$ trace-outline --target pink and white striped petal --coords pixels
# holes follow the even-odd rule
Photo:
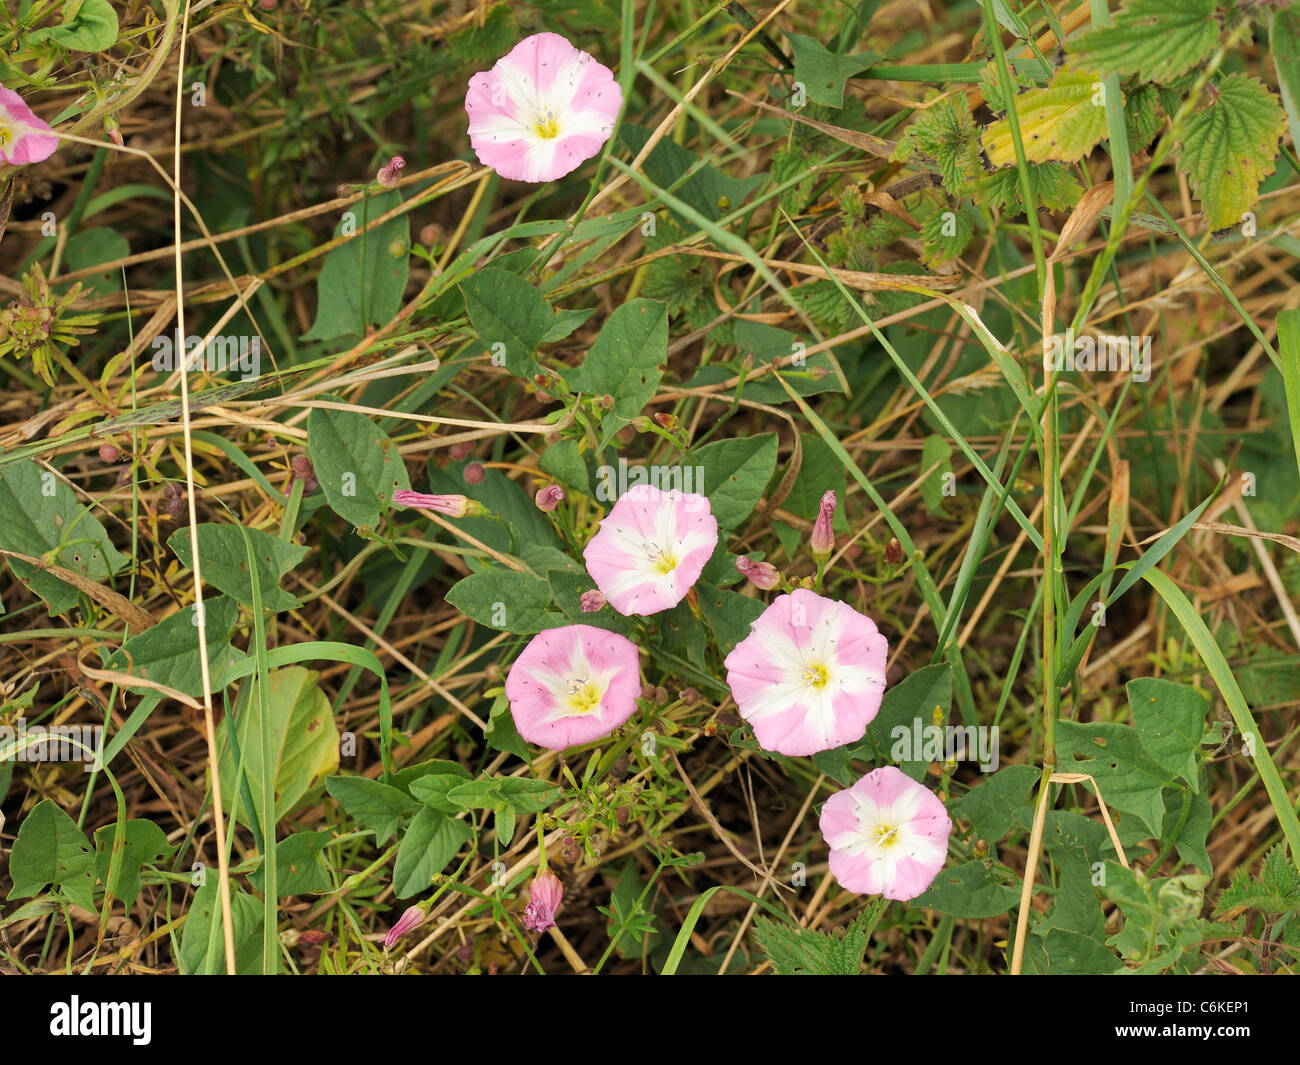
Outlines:
[[[741,716],[751,724],[761,748],[790,756],[807,756],[860,740],[879,709],[885,685],[887,641],[871,619],[844,604],[801,588],[775,599],[726,658],[727,680]]]
[[[557,33],[539,33],[520,42],[490,70],[471,76],[466,99],[471,145],[480,161],[507,179],[538,183],[562,178],[599,152],[611,135],[622,104],[622,92],[611,71]]]

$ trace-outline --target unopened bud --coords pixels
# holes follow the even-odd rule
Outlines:
[[[564,489],[559,484],[553,484],[540,489],[535,495],[535,503],[539,510],[546,512],[552,512],[565,497]]]
[[[896,537],[891,537],[884,551],[884,559],[887,564],[892,565],[898,565],[904,560],[904,555],[901,543]]]
[[[828,559],[834,548],[834,536],[831,524],[838,500],[834,490],[829,490],[824,493],[819,506],[819,513],[810,537],[809,546],[814,559],[822,564]]]
[[[676,428],[678,424],[678,420],[674,415],[664,412],[658,412],[653,415],[654,422],[662,428],[666,430],[672,430]]]
[[[760,561],[753,561],[742,555],[736,559],[736,569],[760,590],[772,590],[780,585],[780,572],[769,563]]]
[[[101,460],[107,463],[114,463],[118,462],[121,456],[118,448],[114,445],[110,443],[103,443],[99,449],[99,453]]]
[[[395,155],[390,160],[378,173],[376,179],[381,186],[392,187],[396,185],[401,172],[405,166],[405,159],[399,155]]]
[[[486,475],[485,467],[481,463],[475,462],[471,462],[465,466],[462,474],[466,483],[470,485],[477,485],[482,483]]]
[[[604,608],[607,603],[606,596],[596,588],[583,593],[580,597],[580,607],[582,612],[587,613],[597,612]]]
[[[452,460],[459,461],[465,459],[472,453],[473,446],[470,442],[460,442],[450,446],[448,450],[449,455]]]

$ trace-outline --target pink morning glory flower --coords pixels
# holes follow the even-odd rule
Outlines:
[[[0,162],[8,164],[26,164],[39,162],[49,157],[58,148],[58,139],[52,132],[50,126],[34,114],[18,93],[0,86]]]
[[[555,925],[555,917],[560,907],[563,896],[563,886],[556,874],[544,869],[536,875],[530,886],[530,900],[524,911],[524,924],[527,931],[534,933],[542,933]]]
[[[641,685],[637,646],[621,635],[591,626],[578,624],[544,631],[535,635],[512,665],[506,679],[505,692],[517,730],[524,740],[556,751],[602,738],[626,721],[636,709]]]
[[[835,793],[825,802],[820,819],[820,830],[830,849],[829,868],[836,881],[849,891],[903,901],[912,899],[926,891],[944,865],[952,823],[942,803],[931,791],[895,767],[887,766],[870,772],[850,788]]]
[[[525,38],[490,69],[471,76],[465,103],[470,141],[479,160],[504,178],[535,183],[557,180],[597,154],[611,135],[622,103],[621,89],[610,70],[557,34],[546,32]]]
[[[637,485],[620,496],[584,550],[587,571],[615,610],[624,615],[648,615],[677,606],[697,580],[718,543],[718,527],[707,498],[699,494],[660,490],[651,485]]]
[[[431,510],[449,517],[461,518],[468,516],[480,516],[487,513],[487,508],[482,504],[465,496],[452,494],[438,495],[417,492],[409,490],[395,490],[391,497],[394,504],[400,506]]]
[[[842,602],[828,599],[803,588],[776,598],[726,658],[727,680],[741,716],[751,724],[760,747],[788,756],[807,756],[860,740],[879,709],[885,685],[887,641],[873,621]]]

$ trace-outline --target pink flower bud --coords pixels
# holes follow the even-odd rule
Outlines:
[[[524,911],[524,924],[527,931],[540,934],[555,925],[555,917],[561,905],[563,894],[563,886],[558,877],[548,870],[543,870],[536,875],[530,886],[530,900]]]
[[[484,481],[486,474],[485,467],[480,463],[475,462],[465,465],[462,476],[468,485],[478,485]]]
[[[377,180],[380,185],[386,187],[391,187],[395,186],[402,170],[405,166],[405,159],[398,155],[392,157],[389,162],[377,173]]]
[[[423,920],[425,915],[423,909],[418,905],[413,905],[407,909],[389,931],[384,940],[384,950],[390,950],[396,942],[419,925]]]
[[[110,443],[105,443],[100,446],[99,453],[101,460],[107,463],[116,463],[120,458],[120,450],[114,445]]]
[[[450,446],[448,453],[452,460],[459,461],[468,457],[472,453],[473,447],[471,443],[463,441]]]
[[[837,506],[837,496],[833,490],[828,490],[821,499],[819,515],[814,525],[809,542],[810,549],[817,562],[824,562],[832,553],[834,546],[834,536],[832,528],[832,519]]]
[[[487,513],[487,509],[483,504],[462,495],[434,495],[407,490],[396,490],[391,497],[394,505],[431,510],[449,517],[458,518],[480,516]]]
[[[580,597],[580,606],[582,612],[596,612],[604,608],[607,604],[607,600],[604,594],[596,589],[592,589],[583,593]]]
[[[736,559],[736,569],[760,590],[772,590],[780,585],[780,575],[776,568],[767,562],[755,562],[746,557],[742,556]]]
[[[563,488],[557,484],[553,484],[540,489],[535,496],[535,502],[538,509],[544,512],[554,511],[560,502],[566,497]]]

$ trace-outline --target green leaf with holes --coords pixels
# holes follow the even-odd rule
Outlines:
[[[204,581],[244,603],[252,603],[252,572],[256,572],[263,606],[275,612],[292,609],[299,605],[298,598],[280,587],[280,579],[303,559],[309,549],[285,541],[260,530],[221,523],[204,523],[197,526],[201,570]],[[168,545],[182,564],[189,569],[192,562],[192,539],[190,527],[182,527],[169,538]],[[251,543],[254,569],[251,569],[244,537],[245,532]]]
[[[20,460],[0,469],[0,548],[45,559],[101,582],[122,570],[129,559],[116,550],[101,522],[78,500],[73,488],[51,471],[30,460]],[[20,560],[8,559],[15,575],[45,601],[51,615],[63,614],[78,603],[78,590],[48,573]]]

